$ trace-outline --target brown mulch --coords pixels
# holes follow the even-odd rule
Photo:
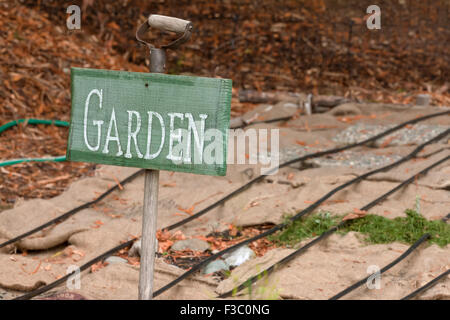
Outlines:
[[[340,3],[329,0],[307,1],[287,0],[282,2],[245,0],[221,2],[172,0],[160,1],[129,0],[112,2],[103,0],[51,1],[24,0],[0,2],[0,125],[19,118],[35,118],[69,120],[70,110],[70,67],[98,68],[142,72],[147,71],[148,51],[135,42],[134,34],[137,26],[151,13],[165,14],[189,19],[195,24],[195,32],[191,40],[180,50],[168,52],[168,72],[174,74],[182,73],[205,76],[232,78],[234,86],[231,115],[236,116],[252,109],[254,104],[240,103],[236,97],[239,89],[253,89],[263,91],[285,91],[343,95],[362,100],[397,103],[412,103],[416,94],[425,92],[430,94],[434,105],[450,105],[450,94],[448,82],[450,66],[447,44],[450,39],[450,31],[447,25],[448,2],[443,0],[405,1],[406,5],[390,1],[379,1],[383,11],[382,32],[366,30],[364,19],[366,4],[357,0],[351,0]],[[73,180],[91,173],[94,165],[86,163],[49,163],[25,163],[0,169],[0,210],[11,206],[20,198],[48,198],[60,194]],[[64,156],[68,129],[42,125],[17,127],[0,134],[0,160],[26,157]],[[77,3],[82,9],[82,30],[69,31],[66,27],[66,7]],[[163,35],[152,32],[149,36],[150,41],[157,43]]]
[[[64,28],[56,26],[41,13],[21,5],[1,3],[0,8],[0,78],[2,82],[0,89],[0,124],[2,125],[12,120],[23,118],[55,119],[68,121],[70,116],[70,70],[71,66],[140,71],[146,71],[145,67],[128,63],[122,56],[100,42],[96,37],[67,32]],[[0,209],[9,207],[20,198],[48,198],[61,194],[74,179],[90,174],[95,166],[89,163],[61,162],[56,163],[47,162],[43,163],[28,163],[0,168]],[[40,125],[22,125],[4,131],[0,136],[0,157],[2,161],[10,159],[58,156],[64,155],[67,142],[68,128]]]

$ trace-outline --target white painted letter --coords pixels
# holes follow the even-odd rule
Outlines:
[[[186,151],[184,159],[184,163],[191,163],[191,157],[190,153],[191,145],[191,131],[194,135],[195,144],[197,147],[198,153],[196,153],[194,147],[194,164],[201,164],[203,159],[203,153],[205,124],[205,120],[208,116],[205,114],[198,114],[201,119],[200,126],[200,135],[199,133],[196,124],[191,113],[185,113],[185,116],[189,121],[186,145]]]
[[[165,129],[164,122],[162,117],[159,113],[151,111],[149,111],[148,114],[149,119],[148,120],[148,127],[147,146],[146,153],[144,159],[150,160],[155,158],[159,155],[162,150],[164,144],[165,136]],[[160,145],[156,153],[150,154],[150,150],[152,138],[152,116],[155,115],[158,119],[161,125],[161,140]]]
[[[96,146],[92,147],[89,143],[87,137],[87,122],[89,103],[90,99],[93,94],[97,94],[98,95],[100,100],[99,107],[101,110],[102,106],[102,90],[99,91],[98,89],[93,89],[88,95],[88,96],[85,103],[84,122],[84,139],[85,143],[89,150],[93,151],[97,151],[98,150],[100,146],[101,130],[101,126],[104,122],[101,120],[93,120],[93,124],[97,126],[98,128],[98,142]]]
[[[136,111],[127,111],[129,116],[128,119],[128,131],[127,146],[127,150],[125,156],[127,158],[132,158],[131,149],[131,138],[133,138],[135,146],[136,152],[139,158],[143,158],[143,156],[138,147],[137,136],[137,135],[140,130],[141,125],[141,121],[140,114]],[[133,113],[136,117],[137,121],[136,130],[133,132],[131,132],[132,121]]]
[[[116,155],[116,156],[120,156],[123,154],[120,143],[116,120],[114,107],[113,107],[111,115],[111,117],[107,133],[104,149],[103,148],[103,153],[108,154],[109,150],[108,151],[108,146],[110,141],[117,141],[118,151]],[[114,122],[115,136],[111,137],[111,130]]]
[[[168,114],[170,118],[170,123],[169,144],[169,150],[168,154],[166,158],[173,161],[181,161],[182,159],[182,150],[180,151],[180,155],[176,156],[172,154],[173,146],[174,141],[178,141],[180,144],[182,135],[181,129],[174,130],[174,121],[175,117],[180,118],[182,121],[184,117],[185,116],[181,113],[168,113]],[[177,133],[174,132],[176,131]]]

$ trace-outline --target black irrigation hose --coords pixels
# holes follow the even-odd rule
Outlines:
[[[448,269],[448,270],[444,272],[437,277],[432,280],[426,284],[410,294],[402,298],[401,300],[408,300],[413,298],[419,294],[427,290],[433,286],[438,282],[443,279],[447,276],[450,275],[450,269]]]
[[[300,161],[342,151],[372,142],[404,127],[404,126],[426,120],[435,117],[443,115],[450,114],[450,111],[445,111],[413,119],[405,122],[385,131],[373,137],[357,143],[338,148],[327,150],[304,156],[294,159],[280,165],[281,168]],[[285,227],[285,224],[275,227],[251,239],[246,240],[209,257],[202,262],[196,265],[178,278],[162,288],[153,293],[154,298],[155,297],[173,286],[196,271],[200,269],[203,265],[240,246],[259,239],[275,232]],[[262,179],[265,175],[261,175],[250,181],[245,185],[234,191],[217,202],[196,214],[170,226],[163,229],[170,230],[180,226],[200,216],[229,199],[235,195],[242,192],[252,184]],[[403,158],[405,162],[409,156],[414,155],[421,151],[425,146],[446,136],[449,130],[448,130],[418,147],[409,155]],[[387,170],[401,163],[402,159],[393,164],[368,173],[352,180],[353,182],[357,182],[372,174],[374,174],[380,171]],[[53,220],[59,221],[64,216],[72,211],[79,211],[93,204],[91,202],[73,209],[67,213]],[[321,199],[317,201],[319,204],[327,199],[326,197],[333,194],[348,185],[338,187]],[[301,213],[305,214],[311,211],[315,208],[313,204],[292,218],[298,219]],[[133,175],[124,180],[130,181],[140,174],[144,170],[140,170]],[[100,196],[102,199],[118,187],[117,185]],[[121,249],[121,245],[108,251],[109,255]],[[43,228],[37,228],[32,231],[37,232]],[[40,291],[36,295],[49,290]],[[16,242],[22,238],[16,237]],[[7,242],[12,243],[13,238]],[[34,291],[28,294],[29,295],[33,294]],[[28,232],[25,236],[29,236]],[[0,247],[7,244],[2,244]]]
[[[283,121],[287,121],[293,118],[293,116],[284,116],[286,117],[281,117],[267,120],[250,122],[251,123],[243,123],[242,125],[230,128],[231,129],[235,130],[238,129],[242,129],[248,126],[256,124],[262,124],[278,122]]]
[[[289,161],[280,165],[279,168],[282,168],[291,164],[309,159],[318,157],[342,151],[366,144],[374,141],[402,128],[407,125],[419,122],[443,115],[450,114],[450,111],[444,111],[413,119],[400,124],[377,135],[360,142],[342,147],[323,151],[306,155]],[[118,188],[118,185],[116,185],[91,202],[86,203],[67,212],[58,217],[47,222],[27,232],[5,242],[0,244],[0,248],[18,241],[47,227],[59,222],[63,221],[69,217],[82,210],[87,208],[103,199]],[[205,214],[211,210],[232,198],[238,194],[244,191],[251,185],[263,179],[266,175],[260,175],[206,208],[191,216],[167,227],[164,229],[169,231],[181,226]],[[123,180],[121,183],[123,185],[133,180],[145,170],[139,170],[134,174]]]
[[[336,153],[360,146],[373,142],[402,128],[407,125],[416,123],[435,117],[450,114],[450,111],[445,111],[413,119],[400,124],[379,134],[360,142],[337,148],[327,150],[305,155],[288,161],[269,171],[267,174],[270,174],[272,171],[277,170],[290,165],[294,163],[331,154]],[[224,203],[230,199],[246,190],[249,187],[255,183],[263,179],[266,175],[259,175],[259,176],[251,180],[245,184],[216,202],[195,214],[169,226],[163,229],[170,231],[203,215],[218,206]]]
[[[87,208],[97,203],[106,197],[114,191],[120,188],[118,183],[112,187],[95,199],[82,205],[70,210],[62,215],[43,224],[35,228],[13,238],[5,242],[0,244],[0,248],[1,248],[18,241],[24,238],[41,230],[54,224],[65,220],[71,216],[82,210]],[[145,170],[141,169],[120,182],[120,185],[124,185],[132,181]]]
[[[218,298],[224,298],[228,297],[234,293],[234,292],[238,292],[244,289],[249,285],[254,283],[258,280],[274,271],[278,267],[291,260],[307,250],[308,249],[315,244],[323,240],[336,231],[345,224],[345,221],[341,221],[337,226],[333,226],[328,230],[323,233],[318,237],[314,239],[305,245],[279,261],[275,263],[271,266],[257,275],[250,278],[243,283],[239,286],[225,293],[221,294]],[[374,207],[378,203],[382,201],[392,194],[406,185],[411,183],[420,176],[425,174],[433,168],[450,159],[450,156],[447,156],[424,169],[418,173],[407,179],[389,191],[374,200],[359,210],[366,211]],[[354,220],[350,220],[349,223]]]
[[[420,145],[409,154],[401,159],[387,166],[379,168],[357,177],[342,185],[334,189],[305,209],[301,211],[289,219],[293,222],[313,210],[326,200],[339,191],[352,184],[360,181],[376,173],[389,170],[402,163],[405,162],[414,157],[426,146],[445,137],[450,133],[450,129],[447,130],[424,143]],[[174,286],[175,285],[195,272],[199,270],[205,265],[226,253],[232,251],[241,246],[262,238],[274,233],[275,232],[282,229],[289,224],[286,222],[278,225],[258,235],[227,248],[207,258],[194,266],[179,277],[155,292],[153,295],[155,297]]]
[[[411,254],[418,246],[430,238],[431,236],[430,234],[426,233],[418,240],[411,246],[401,255],[393,261],[384,267],[380,270],[380,275],[394,266]],[[356,289],[365,283],[367,283],[367,280],[373,276],[374,275],[371,275],[357,282],[329,299],[330,300],[336,300]]]
[[[47,285],[33,291],[24,295],[15,298],[12,300],[28,300],[40,294],[50,290],[57,286],[61,284],[74,275],[77,270],[74,271],[59,279]],[[85,270],[94,264],[108,257],[117,251],[127,247],[131,246],[135,240],[135,239],[126,242],[105,252],[99,256],[96,257],[84,264],[80,268],[80,272]]]

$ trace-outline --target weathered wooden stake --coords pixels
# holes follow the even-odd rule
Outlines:
[[[142,234],[142,239],[140,268],[139,291],[139,300],[151,300],[153,296],[153,280],[156,245],[157,215],[158,211],[158,199],[159,177],[159,170],[146,169],[145,172],[144,200],[143,207]]]
[[[159,172],[160,170],[145,169],[145,175],[144,194],[143,209],[141,254],[139,288],[139,300],[152,300],[153,294],[154,266],[156,251],[157,251],[156,244],[157,219],[158,209]],[[153,48],[150,51],[150,72],[163,73],[165,66],[165,50]]]

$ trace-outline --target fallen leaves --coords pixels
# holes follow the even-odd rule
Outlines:
[[[354,208],[353,213],[350,213],[345,216],[342,220],[343,221],[358,219],[363,217],[367,215],[368,212],[366,211],[361,210],[356,208]]]
[[[92,265],[90,269],[91,273],[94,273],[107,266],[109,263],[101,261],[98,262]]]
[[[37,273],[42,263],[42,262],[43,261],[39,260],[37,265],[34,269],[34,270],[30,272],[26,270],[24,266],[28,264],[24,262],[20,267],[22,271],[29,275],[32,275]]]
[[[159,246],[158,251],[159,253],[163,253],[168,251],[171,246],[173,245],[174,241],[181,240],[185,240],[186,238],[184,234],[179,230],[172,234],[170,231],[166,230],[158,230],[156,234],[158,241]]]
[[[90,227],[96,229],[101,227],[104,223],[100,220],[96,220],[94,223],[94,225]]]

